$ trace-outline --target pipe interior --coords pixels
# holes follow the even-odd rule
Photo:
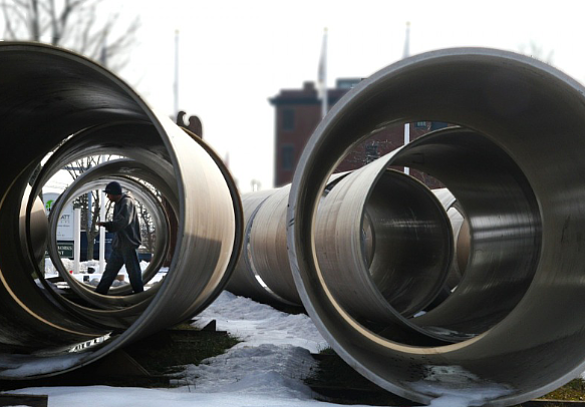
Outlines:
[[[145,300],[153,296],[158,289],[159,283],[139,294],[132,294],[131,287],[127,283],[110,289],[107,296],[94,293],[95,287],[79,281],[68,273],[59,257],[56,241],[56,233],[58,221],[63,208],[76,196],[95,190],[103,190],[108,182],[112,180],[118,181],[125,190],[130,191],[137,202],[141,203],[151,215],[153,220],[153,229],[157,234],[157,241],[154,246],[154,251],[151,261],[143,272],[143,281],[146,285],[159,270],[162,265],[168,250],[169,235],[169,225],[160,201],[142,184],[133,179],[118,175],[119,171],[112,171],[113,169],[128,168],[128,160],[117,160],[117,162],[110,162],[93,168],[99,170],[105,169],[110,171],[90,171],[79,177],[59,198],[51,212],[49,223],[52,237],[49,247],[48,252],[62,279],[66,281],[74,293],[95,307],[112,309],[134,304]],[[96,174],[98,178],[86,176]]]
[[[300,301],[289,266],[286,239],[286,206],[290,186],[286,186],[276,190],[262,202],[253,218],[253,226],[250,230],[248,241],[250,263],[251,269],[255,275],[257,280],[277,301],[292,305],[300,305]]]
[[[342,306],[353,316],[367,325],[369,321],[401,321],[423,310],[438,294],[444,283],[452,255],[451,231],[445,211],[430,190],[417,180],[400,172],[381,168],[381,174],[371,171],[370,176],[362,174],[369,168],[365,167],[342,179],[321,201],[317,217],[315,247],[325,282]],[[364,187],[370,190],[364,193]]]
[[[125,190],[129,192],[152,220],[153,228],[152,232],[156,232],[156,240],[153,245],[153,257],[143,274],[143,282],[148,282],[160,268],[168,251],[169,231],[169,215],[163,206],[163,201],[173,199],[174,208],[178,205],[176,197],[166,197],[161,195],[160,191],[156,186],[161,182],[161,178],[149,166],[127,159],[117,159],[94,167],[78,177],[60,196],[50,214],[50,228],[53,233],[52,248],[49,252],[55,265],[60,263],[56,248],[56,228],[63,208],[75,198],[92,191],[102,191],[110,180],[117,180]],[[128,287],[113,287],[110,291],[114,294],[129,294]],[[151,180],[157,184],[153,185],[145,180]],[[68,278],[68,272],[61,277]],[[63,273],[62,266],[58,272]],[[172,215],[176,217],[176,211]]]
[[[311,138],[300,161],[290,193],[288,220],[295,219],[288,229],[291,266],[303,303],[321,332],[343,358],[372,381],[393,392],[426,404],[444,392],[464,387],[477,395],[488,388],[493,390],[482,403],[486,405],[513,405],[553,390],[584,369],[585,352],[582,348],[585,292],[581,266],[585,261],[584,240],[580,238],[585,222],[585,199],[581,165],[585,146],[580,137],[585,124],[584,88],[549,65],[512,53],[495,50],[466,48],[436,51],[404,60],[366,79],[338,102]],[[469,257],[457,289],[438,307],[412,321],[422,326],[453,333],[455,344],[443,346],[410,347],[387,340],[359,324],[344,312],[321,282],[322,272],[314,260],[315,254],[310,244],[315,213],[325,181],[351,147],[385,126],[401,121],[412,122],[420,120],[442,121],[463,127],[459,130],[414,142],[395,156],[395,164],[421,169],[443,182],[461,204],[469,227]]]
[[[106,69],[79,55],[43,44],[3,42],[0,46],[1,95],[0,118],[4,134],[4,147],[0,152],[2,167],[0,178],[0,230],[4,238],[0,247],[0,325],[1,378],[37,377],[61,373],[94,361],[127,343],[190,318],[210,303],[220,293],[231,274],[241,246],[242,213],[235,183],[217,155],[202,142],[179,128],[167,118],[152,111],[133,90]],[[151,171],[142,172],[142,177],[161,180],[156,186],[170,202],[171,214],[177,221],[176,240],[168,275],[150,300],[127,305],[121,310],[100,309],[67,303],[58,292],[38,278],[41,273],[35,254],[43,244],[42,234],[48,227],[37,221],[33,209],[44,183],[61,165],[86,154],[117,155],[150,164]],[[137,187],[136,180],[130,176],[128,183]],[[27,192],[30,183],[33,191]]]
[[[438,131],[411,144],[394,156],[397,164],[412,163],[416,169],[433,174],[451,191],[465,212],[470,232],[470,250],[465,271],[456,289],[442,304],[414,321],[430,330],[447,330],[452,336],[465,338],[478,335],[502,320],[521,300],[532,282],[540,254],[542,235],[541,221],[535,196],[529,183],[517,164],[499,147],[491,141],[475,132],[463,129],[448,129]]]
[[[469,253],[469,246],[470,246],[468,228],[464,213],[460,205],[450,191],[446,188],[439,188],[432,191],[437,197],[447,212],[453,233],[453,248],[454,252],[445,283],[440,293],[424,311],[427,312],[434,308],[447,299],[457,287],[465,271],[466,263]]]

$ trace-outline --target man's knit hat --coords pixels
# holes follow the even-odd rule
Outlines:
[[[122,194],[122,190],[121,186],[118,182],[114,181],[113,181],[109,183],[108,183],[104,191],[106,194],[110,194],[116,196],[116,195],[120,195]]]

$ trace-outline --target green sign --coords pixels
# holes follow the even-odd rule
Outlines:
[[[60,257],[65,258],[73,258],[74,243],[70,241],[58,241],[57,243],[57,247],[59,254]]]

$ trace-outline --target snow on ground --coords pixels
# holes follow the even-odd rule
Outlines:
[[[180,387],[172,389],[120,388],[103,386],[26,388],[11,393],[49,395],[49,407],[65,406],[72,407],[126,407],[131,406],[150,407],[170,405],[178,407],[208,406],[213,407],[325,407],[333,404],[316,401],[310,388],[303,383],[303,379],[315,368],[315,360],[309,355],[328,346],[310,319],[305,314],[291,315],[277,311],[273,308],[223,291],[219,298],[199,315],[195,326],[203,326],[213,319],[217,320],[217,330],[226,330],[243,341],[222,355],[208,359],[198,366],[192,365],[186,366],[185,372],[175,379]]]
[[[260,395],[271,394],[280,399],[284,398],[311,399],[311,390],[302,382],[317,365],[310,354],[328,345],[317,331],[310,318],[303,314],[291,315],[277,311],[270,307],[242,297],[238,297],[224,291],[217,300],[200,315],[198,320],[194,325],[201,327],[207,324],[210,320],[215,319],[219,330],[226,330],[243,341],[232,348],[225,354],[209,359],[198,366],[193,365],[186,367],[186,378],[198,392],[235,392]]]
[[[74,266],[74,262],[67,258],[61,258],[64,269],[69,271],[71,275],[79,281],[90,285],[97,286],[102,276],[99,265],[99,261],[95,260],[84,261],[79,263],[79,271],[76,273],[73,272]],[[59,276],[59,272],[52,262],[50,258],[45,258],[45,279],[53,278]],[[129,284],[129,278],[124,264],[119,271],[118,276],[122,281],[114,280],[112,287]],[[160,280],[165,275],[168,270],[166,267],[162,267],[149,281],[145,283],[145,289],[149,288]],[[144,272],[150,263],[142,260],[140,263],[141,270]],[[58,283],[66,286],[66,283]]]
[[[169,390],[165,389],[117,388],[102,386],[82,387],[31,388],[18,392],[26,394],[44,394],[49,396],[49,407],[132,407],[136,406],[143,407],[289,407],[326,407],[335,405],[312,400],[289,397],[281,397],[271,394],[247,394],[239,392],[207,393],[190,392],[185,388]]]
[[[170,406],[181,407],[322,407],[338,405],[314,400],[312,391],[302,381],[315,367],[315,362],[309,353],[321,351],[327,344],[310,319],[305,314],[291,315],[280,312],[270,307],[223,291],[219,298],[199,315],[194,325],[202,327],[215,318],[218,330],[225,330],[243,341],[223,354],[206,360],[198,366],[192,365],[186,366],[184,372],[174,380],[179,387],[171,389],[122,388],[103,386],[26,388],[11,393],[49,395],[49,407],[127,407],[131,406],[150,407]],[[501,388],[488,389],[477,389],[471,397],[469,393],[456,390],[432,401],[431,407],[465,407],[476,404],[487,397],[505,393]],[[429,383],[420,383],[425,387]]]
[[[310,399],[312,394],[309,388],[303,384],[302,380],[309,375],[315,366],[315,362],[305,349],[288,345],[280,346],[264,344],[260,346],[234,349],[223,355],[210,359],[198,366],[192,365],[187,368],[186,373],[193,390],[198,392],[209,393],[234,393],[262,395],[272,395],[278,398]],[[180,384],[185,379],[176,381]]]
[[[243,297],[239,297],[224,291],[215,302],[198,316],[195,325],[201,328],[212,320],[217,320],[217,330],[224,330],[244,341],[235,347],[244,347],[257,346],[262,344],[291,345],[304,348],[313,353],[317,353],[328,346],[308,316],[303,314],[295,315],[280,312],[269,306],[255,302]]]

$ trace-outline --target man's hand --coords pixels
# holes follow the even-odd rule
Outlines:
[[[104,227],[106,222],[98,222],[96,223],[98,227]]]

